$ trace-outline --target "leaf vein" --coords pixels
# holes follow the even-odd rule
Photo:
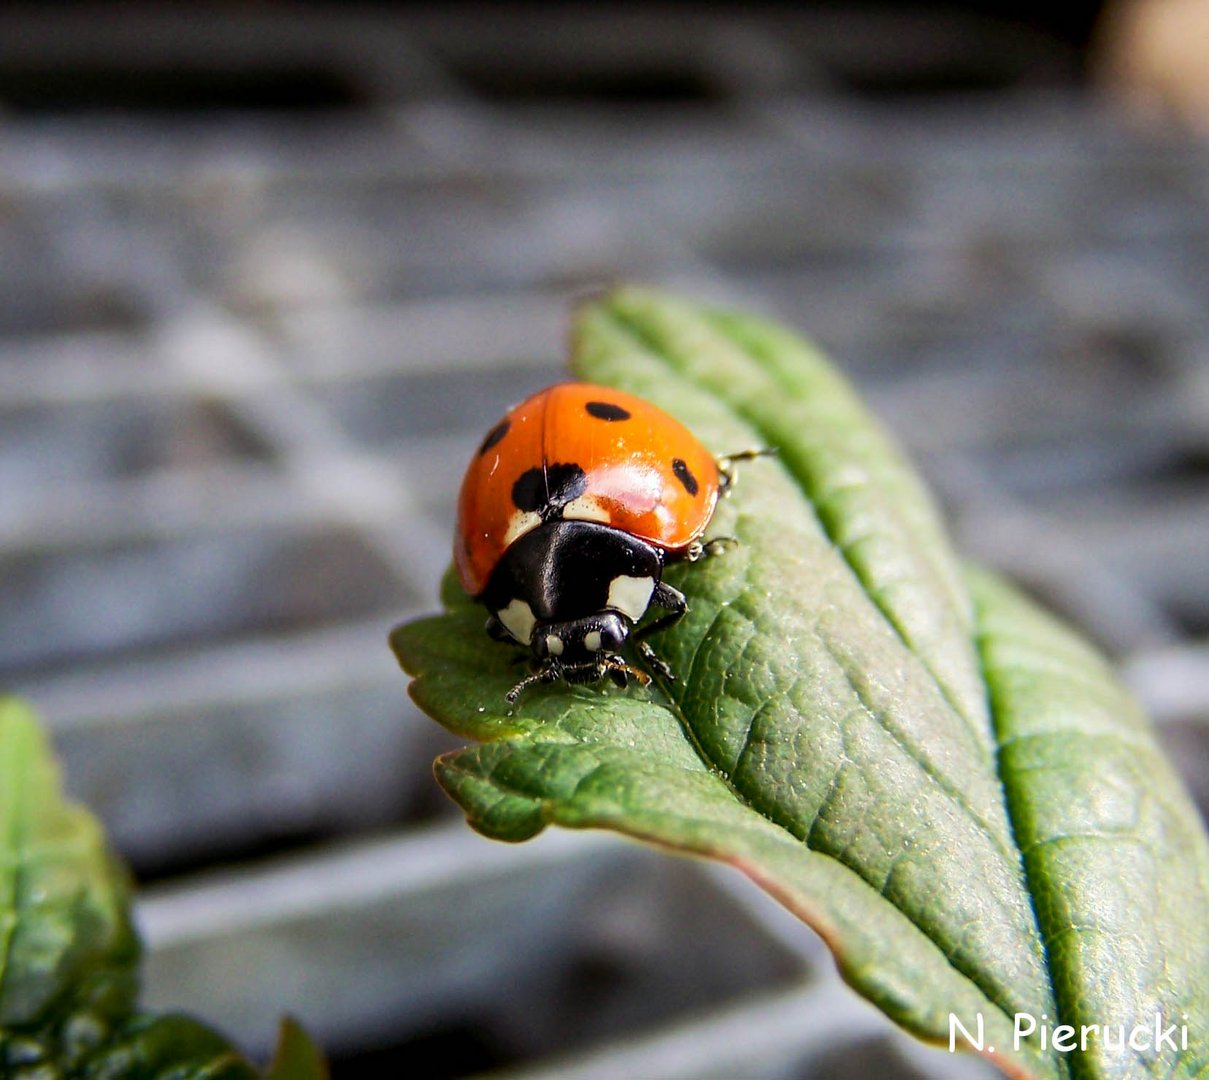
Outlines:
[[[872,584],[851,555],[851,547],[839,538],[834,523],[827,521],[829,514],[817,513],[820,526],[891,629],[905,647],[920,659],[937,691],[974,734],[980,743],[989,747],[992,736],[984,717],[980,723],[966,713],[955,693],[937,671],[934,663],[915,648],[906,627],[891,609],[871,592]],[[626,313],[610,307],[606,317],[652,359],[675,372],[672,362],[653,337],[638,321]],[[779,371],[769,369],[760,356],[706,314],[704,320],[716,332],[789,393],[794,392]],[[735,416],[754,428],[767,445],[778,445],[780,441],[774,432],[750,412],[714,394],[715,399],[728,408]],[[789,468],[789,472],[806,499],[817,510],[821,508],[817,483],[805,468],[801,470]],[[935,575],[938,581],[948,582],[947,576],[927,552],[919,552],[914,545],[912,550]],[[877,498],[879,509],[895,520],[903,521],[895,501]],[[876,498],[880,493],[878,487],[869,481],[861,483],[854,481],[852,487],[862,486]],[[903,535],[912,535],[914,531],[905,520],[902,525]],[[945,591],[947,595],[952,591],[946,584]]]
[[[1005,844],[1003,840],[971,805],[963,792],[933,766],[919,745],[868,698],[826,636],[819,633],[819,640],[841,674],[863,712],[873,721],[943,794],[954,802],[1001,855],[1015,864],[1018,860],[1018,849]]]

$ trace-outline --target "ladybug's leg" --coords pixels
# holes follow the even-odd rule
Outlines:
[[[487,617],[485,628],[487,635],[493,640],[515,645],[519,644],[494,613]],[[522,651],[514,655],[509,663],[514,666],[532,660],[532,655],[527,651]]]
[[[644,660],[657,674],[670,681],[675,681],[675,676],[669,666],[653,649],[648,642],[641,640],[636,640],[635,647]]]
[[[515,640],[497,616],[496,614],[490,613],[486,621],[485,630],[488,636],[495,641],[508,642],[514,642]]]
[[[635,630],[631,637],[637,650],[647,664],[658,674],[668,680],[674,681],[675,677],[667,663],[655,653],[654,649],[644,639],[649,635],[670,627],[680,620],[687,610],[687,600],[680,591],[660,580],[656,585],[651,597],[651,603],[668,609],[667,613],[650,623]]]
[[[652,634],[675,624],[687,611],[687,600],[683,593],[662,581],[657,581],[651,595],[650,604],[668,609],[668,613],[637,629],[631,636],[635,640],[640,640]]]
[[[717,458],[719,473],[719,493],[724,496],[734,482],[734,463],[751,460],[764,456],[771,456],[776,454],[775,448],[760,448],[747,450],[733,454],[723,455]]]
[[[650,685],[651,679],[648,674],[626,663],[624,659],[617,655],[612,654],[601,657],[598,667],[600,675],[607,674],[618,687],[625,687],[632,676],[643,687]]]
[[[560,669],[556,666],[551,664],[534,673],[527,676],[516,684],[505,696],[506,700],[511,704],[515,703],[527,688],[538,683],[551,683],[557,681],[560,676]]]
[[[682,558],[688,562],[696,562],[702,559],[717,556],[737,546],[739,542],[734,537],[720,537],[705,542],[695,541],[686,548]]]

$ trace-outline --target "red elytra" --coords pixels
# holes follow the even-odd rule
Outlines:
[[[675,557],[701,537],[712,517],[719,493],[720,475],[716,460],[686,426],[642,398],[610,388],[584,383],[562,383],[544,389],[513,408],[488,433],[470,461],[460,492],[454,556],[463,587],[472,597],[481,594],[503,553],[521,536],[549,520],[594,521],[621,530]]]

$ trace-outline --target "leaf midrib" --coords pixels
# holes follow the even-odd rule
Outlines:
[[[969,725],[974,718],[968,716],[953,692],[937,675],[932,660],[917,653],[906,638],[904,629],[894,614],[871,589],[871,583],[851,557],[850,550],[867,537],[841,542],[836,535],[829,513],[822,512],[820,495],[810,477],[802,475],[786,464],[786,469],[808,504],[814,508],[821,529],[859,582],[867,597],[906,649],[919,657],[937,691],[956,715]],[[608,308],[603,313],[623,333],[628,336],[651,358],[678,374],[662,353],[659,342],[634,318],[614,308]],[[730,334],[724,325],[709,319],[708,313],[702,313],[702,318],[731,345],[745,355],[770,378],[790,394],[796,389],[786,382],[780,371],[767,367],[750,347]],[[701,388],[727,409],[734,417],[755,430],[766,445],[776,445],[778,439],[759,419],[723,400],[706,387]],[[891,514],[905,535],[912,535],[913,527],[900,513],[896,500],[882,500],[879,507]],[[922,556],[940,582],[946,579],[932,556],[924,549]],[[989,747],[991,731],[984,730],[979,737],[983,745]],[[990,724],[989,712],[982,717]]]
[[[848,680],[855,697],[886,733],[967,815],[976,826],[1005,857],[1019,862],[1020,850],[1012,828],[1013,848],[1009,851],[969,806],[963,794],[946,782],[927,766],[899,734],[880,721],[876,710],[868,704],[860,690],[851,680],[841,658],[835,655],[824,635],[818,635],[819,640]],[[919,658],[928,674],[933,687],[957,717],[965,715],[943,682],[937,678],[930,661],[917,653],[906,639],[898,622],[870,590],[870,583],[848,556],[847,546],[839,543],[825,517],[817,515],[820,527],[862,588],[863,592],[906,650]],[[658,345],[639,323],[610,308],[607,314],[617,327],[643,349],[646,355],[670,368]],[[759,420],[735,408],[728,402],[707,390],[712,398],[736,418],[754,429],[767,444],[775,445],[776,439]],[[993,766],[1007,813],[1005,782],[998,768],[998,746],[990,701],[987,700],[986,715],[991,724],[991,760],[987,763]],[[807,503],[815,505],[810,484],[797,472],[786,465],[786,470]],[[728,334],[725,328],[715,325],[715,329],[758,364],[760,360],[751,350]],[[707,634],[703,636],[691,657],[689,683],[696,677],[696,662]],[[985,670],[975,643],[970,642],[984,688],[987,684]],[[780,374],[763,369],[784,386]],[[715,768],[722,768],[705,757],[705,763]]]
[[[971,813],[963,798],[954,798],[980,831],[993,841],[995,848],[1016,864],[1032,916],[1033,929],[1043,950],[1043,967],[1057,1014],[1056,1023],[1065,1023],[1070,1010],[1065,994],[1061,994],[1051,958],[1050,941],[1045,933],[1038,909],[1036,884],[1021,847],[1008,782],[1001,769],[1000,724],[991,700],[985,660],[976,628],[972,627],[969,641],[986,696],[986,716],[990,726],[991,768],[998,784],[1013,850],[1005,852],[999,839],[990,834],[978,816]],[[660,694],[670,702],[676,718],[705,767],[716,773],[745,807],[784,831],[813,852],[831,858],[872,888],[872,884],[837,856],[815,848],[789,828],[765,814],[735,784],[727,771],[711,760],[693,732],[685,714],[660,685]],[[816,514],[821,529],[862,587],[863,591],[906,650],[919,657],[907,640],[900,624],[870,590],[870,583],[849,556],[848,546],[839,542],[826,514]],[[610,307],[603,314],[650,357],[677,374],[667,361],[659,344],[638,321]],[[909,914],[888,897],[884,898],[916,926],[937,947],[951,967],[996,1006],[1005,1018],[1012,1021],[1013,1013],[974,976],[960,969],[946,950]],[[733,416],[755,430],[768,446],[777,442],[765,425],[703,386],[703,390]],[[966,715],[944,682],[938,678],[930,659],[919,656],[936,691],[957,716]],[[712,328],[747,356],[780,385],[786,386],[779,372],[765,367],[751,349],[728,333],[726,328],[714,322]],[[809,505],[816,505],[809,482],[795,470],[786,466],[786,470]],[[896,511],[893,499],[881,504],[890,508],[908,536],[912,530]],[[941,782],[914,754],[908,754],[933,782]],[[1070,1073],[1066,1060],[1050,1057],[1062,1074]],[[857,688],[852,686],[860,705],[877,720]],[[904,750],[895,733],[879,723],[880,727]],[[947,785],[940,783],[941,791],[952,797]],[[934,567],[936,563],[924,552],[926,560]],[[694,663],[700,650],[700,642],[693,656]]]
[[[976,624],[974,643],[980,673],[987,691],[988,714],[991,719],[995,740],[995,772],[1003,792],[1005,811],[1014,843],[1019,854],[1019,861],[1035,926],[1043,949],[1043,969],[1047,975],[1056,1012],[1055,1026],[1068,1023],[1075,1010],[1064,986],[1074,984],[1069,971],[1061,971],[1063,978],[1056,977],[1055,968],[1062,965],[1054,960],[1054,943],[1061,933],[1052,934],[1036,903],[1039,895],[1035,873],[1029,868],[1032,862],[1022,843],[1018,830],[1019,817],[1015,805],[1018,788],[1004,773],[1000,765],[1003,751],[1021,737],[1005,738],[1002,719],[994,703],[988,671],[987,636]],[[1063,1056],[1056,1059],[1060,1068],[1072,1075],[1076,1072],[1075,1066],[1082,1062],[1082,1051],[1077,1051],[1069,1063]]]
[[[850,864],[837,854],[812,845],[809,840],[820,820],[830,792],[838,781],[838,772],[820,803],[810,824],[800,836],[795,824],[785,822],[759,806],[722,765],[712,759],[700,742],[691,723],[680,704],[671,696],[661,681],[659,688],[660,697],[686,735],[704,767],[724,782],[727,788],[740,804],[814,853],[833,860],[879,894],[924,934],[942,953],[953,970],[972,985],[996,1007],[1007,1021],[1011,1021],[1014,1011],[1000,999],[994,987],[983,985],[977,970],[963,970],[945,948],[920,925],[909,911],[905,910],[884,892],[892,870],[880,885],[861,875],[859,865]],[[951,798],[967,817],[1004,857],[1014,862],[1023,862],[1019,846],[1005,851],[1001,842],[971,810],[960,792],[953,791],[912,749],[865,698],[838,659],[833,656],[838,670],[844,673],[854,696],[868,716],[946,797]],[[820,637],[823,647],[827,648],[826,640]]]

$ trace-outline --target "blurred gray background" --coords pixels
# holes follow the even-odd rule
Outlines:
[[[432,609],[449,550],[454,496],[470,450],[505,406],[561,375],[569,304],[606,283],[630,277],[778,317],[820,341],[909,449],[942,499],[960,549],[1001,569],[1075,621],[1114,656],[1151,711],[1202,809],[1209,803],[1209,165],[1203,2],[1128,4],[949,4],[611,7],[39,6],[0,12],[0,684],[29,697],[49,722],[73,794],[94,807],[140,879],[150,1007],[194,1010],[264,1056],[280,1012],[297,1014],[332,1054],[335,1076],[858,1077],[985,1077],[982,1065],[920,1047],[847,992],[815,938],[736,875],[599,836],[563,833],[511,848],[473,836],[430,778],[431,757],[456,744],[410,705],[384,638],[393,623]]]

